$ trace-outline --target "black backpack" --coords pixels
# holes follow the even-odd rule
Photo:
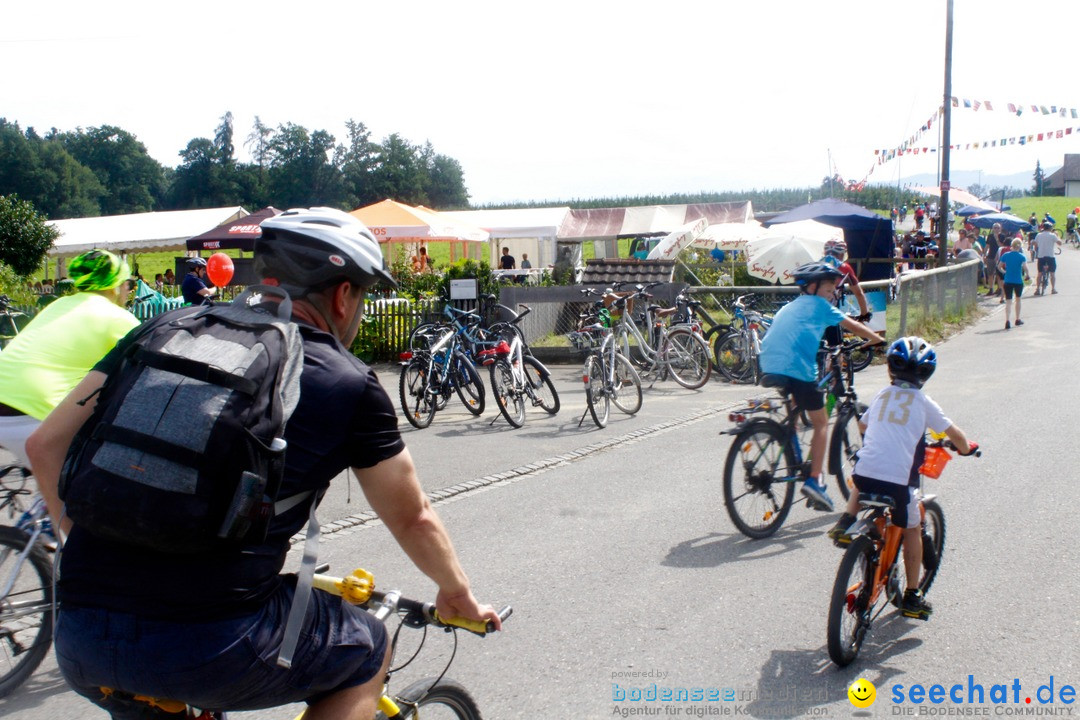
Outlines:
[[[257,543],[265,538],[283,474],[285,449],[284,428],[299,398],[299,380],[304,360],[299,328],[291,320],[291,301],[279,288],[261,287],[249,288],[234,303],[184,308],[167,313],[139,328],[101,390],[94,413],[77,434],[69,450],[60,478],[59,493],[73,522],[97,535],[167,553],[196,553],[223,546]],[[275,314],[265,305],[250,305],[255,292],[285,295]]]

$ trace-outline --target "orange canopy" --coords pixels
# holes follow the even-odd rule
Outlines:
[[[412,242],[433,240],[482,242],[488,240],[489,232],[456,220],[449,219],[436,211],[421,207],[414,207],[388,199],[350,212],[366,225],[380,242]]]

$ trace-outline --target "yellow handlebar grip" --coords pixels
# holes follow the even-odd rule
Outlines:
[[[432,612],[436,620],[444,624],[461,628],[480,635],[486,635],[489,631],[489,621],[485,620],[474,620],[462,618],[443,618],[436,612]]]

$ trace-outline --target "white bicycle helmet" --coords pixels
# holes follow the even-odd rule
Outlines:
[[[355,217],[339,210],[325,207],[315,207],[308,209],[292,209],[261,222],[261,237],[254,242],[255,272],[262,278],[276,280],[278,285],[296,299],[313,292],[317,292],[344,280],[363,288],[383,281],[395,288],[396,283],[388,270],[377,241],[365,225]]]

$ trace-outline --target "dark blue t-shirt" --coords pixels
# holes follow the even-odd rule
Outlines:
[[[201,305],[208,299],[199,294],[200,291],[208,287],[201,278],[192,273],[188,273],[184,278],[181,285],[181,290],[185,303],[192,305]]]
[[[236,617],[252,612],[278,588],[290,538],[306,524],[310,504],[305,502],[273,519],[266,542],[239,550],[187,555],[169,555],[101,538],[75,525],[62,554],[62,579],[59,583],[61,603],[104,608],[161,619],[199,621]],[[285,475],[279,498],[328,487],[331,480],[346,468],[369,468],[400,453],[405,447],[398,430],[395,408],[372,370],[345,349],[333,336],[301,323],[304,353],[300,400],[285,429],[287,446]],[[128,336],[94,368],[106,373],[117,364],[128,343]],[[171,313],[165,313],[150,322],[168,321]]]

